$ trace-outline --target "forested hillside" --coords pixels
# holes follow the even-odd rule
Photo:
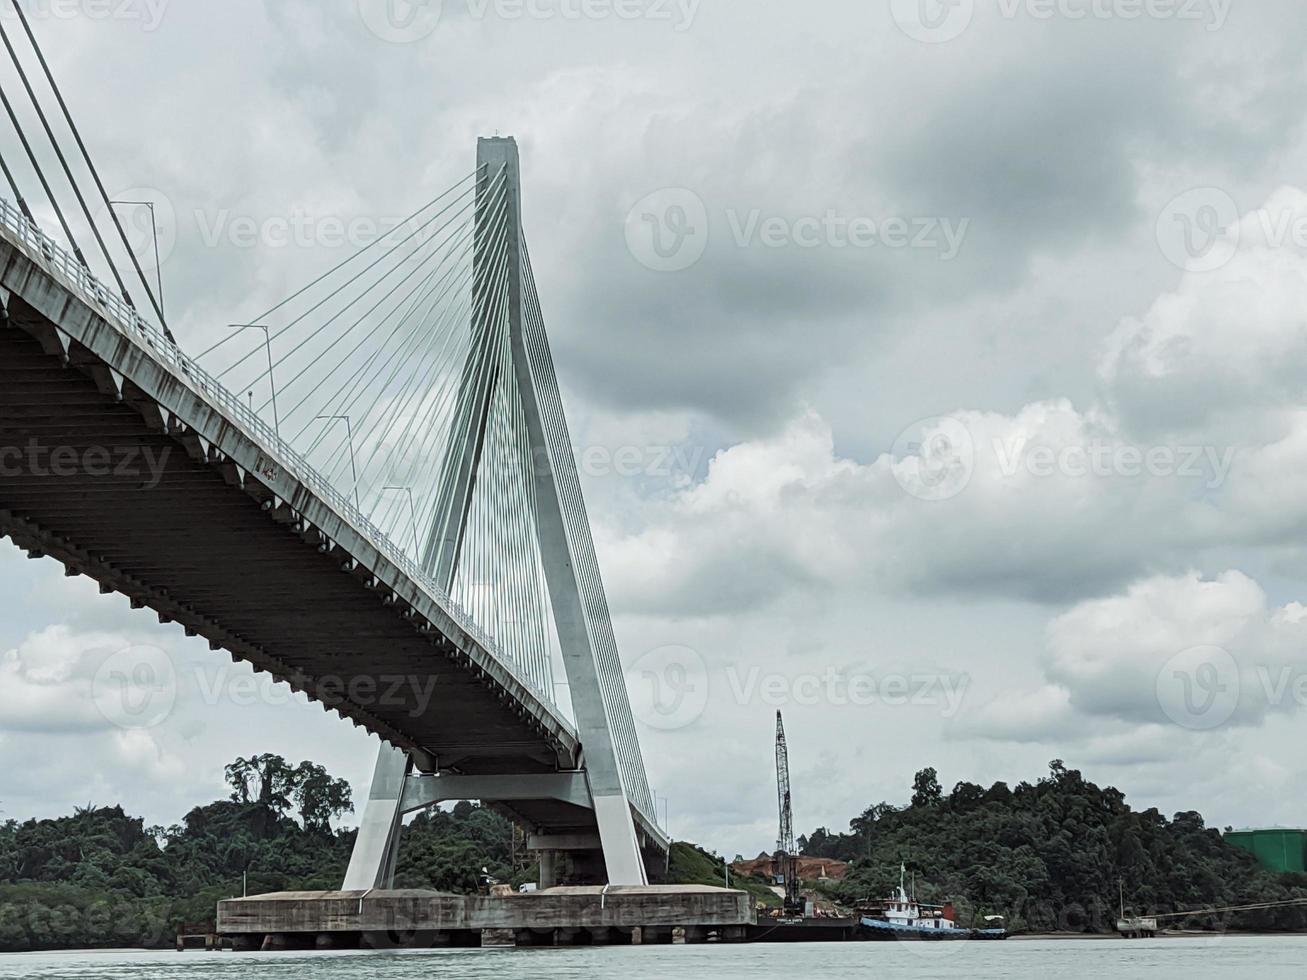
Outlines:
[[[355,834],[331,830],[331,821],[352,810],[348,786],[309,762],[293,767],[276,755],[236,761],[227,771],[232,798],[193,809],[178,826],[149,827],[119,806],[81,809],[68,818],[0,824],[0,951],[39,949],[172,945],[179,925],[211,923],[219,899],[281,890],[332,889],[341,884]],[[477,874],[483,866],[506,881],[529,877],[523,861],[514,875],[512,824],[487,809],[461,802],[450,811],[419,816],[404,833],[399,885],[460,892],[475,891]]]
[[[898,884],[900,863],[905,863],[923,901],[956,900],[965,925],[977,914],[1002,913],[1015,928],[1042,931],[1112,931],[1123,889],[1127,907],[1154,913],[1307,898],[1307,876],[1263,871],[1252,857],[1230,845],[1195,812],[1181,812],[1169,820],[1156,810],[1133,811],[1119,790],[1099,787],[1055,760],[1047,777],[1011,788],[1001,781],[987,788],[963,781],[944,794],[934,768],[917,773],[911,803],[905,807],[881,802],[851,821],[849,833],[834,834],[822,828],[800,841],[803,853],[851,861],[849,877],[829,890],[843,902],[889,895]],[[1194,918],[1188,925],[1277,930],[1307,928],[1307,908],[1242,913],[1228,918]]]
[[[905,863],[923,901],[955,900],[964,925],[983,913],[1005,914],[1015,929],[1101,931],[1113,928],[1122,883],[1127,904],[1147,913],[1307,897],[1307,876],[1265,872],[1190,811],[1168,820],[1155,810],[1133,811],[1116,789],[1098,787],[1056,761],[1047,777],[1033,784],[957,785],[946,795],[932,769],[919,772],[909,806],[875,805],[853,820],[848,833],[815,832],[800,842],[804,854],[851,861],[849,877],[826,888],[843,903],[887,895],[898,882],[900,862]],[[292,766],[278,756],[266,755],[234,762],[227,770],[231,798],[195,808],[176,827],[148,827],[118,806],[81,809],[68,818],[0,824],[0,950],[172,945],[178,925],[211,923],[217,901],[243,893],[339,887],[355,835],[331,827],[353,809],[348,786],[310,762]],[[466,893],[475,891],[480,868],[514,885],[534,878],[534,869],[510,823],[489,809],[462,803],[414,819],[403,837],[398,886]],[[673,849],[670,881],[724,885],[723,860],[686,843]],[[1194,919],[1190,925],[1279,930],[1307,928],[1307,909],[1249,912],[1227,919]],[[760,901],[775,902],[762,882],[733,880]]]

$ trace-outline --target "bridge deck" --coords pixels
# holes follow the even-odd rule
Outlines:
[[[6,228],[0,240],[0,296],[8,310],[0,333],[0,446],[11,453],[0,475],[0,531],[29,552],[47,555],[172,621],[388,740],[439,762],[441,769],[473,775],[567,771],[581,765],[580,745],[570,724],[506,662],[462,615],[418,577],[393,547],[359,526],[366,521],[344,506],[260,432],[261,422],[150,333],[133,336],[111,306]],[[592,831],[594,815],[568,803],[544,800],[512,803],[511,811],[534,828],[561,833]],[[419,693],[435,682],[435,695],[423,711]],[[64,466],[56,473],[51,453],[60,447]],[[116,472],[103,473],[103,449]],[[165,461],[155,477],[147,463]]]

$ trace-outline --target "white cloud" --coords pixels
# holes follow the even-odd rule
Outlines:
[[[1228,256],[1227,263],[1211,271],[1187,272],[1176,289],[1159,297],[1141,317],[1126,317],[1108,339],[1099,373],[1132,426],[1147,431],[1214,429],[1229,438],[1241,430],[1254,439],[1266,421],[1257,414],[1302,404],[1307,366],[1307,192],[1297,187],[1282,187],[1263,206],[1246,214],[1211,247],[1217,262]],[[1200,226],[1215,211],[1176,217]],[[1203,236],[1210,228],[1188,228],[1189,235]]]
[[[953,738],[981,737],[1010,742],[1047,743],[1075,737],[1080,734],[1080,722],[1071,706],[1069,691],[1050,684],[1031,691],[1005,695],[990,701],[969,714],[963,723],[952,728],[950,734]]]
[[[1049,629],[1048,678],[1068,691],[1072,705],[1084,713],[1138,722],[1168,723],[1175,720],[1173,703],[1171,687],[1185,680],[1168,673],[1172,664],[1187,672],[1194,666],[1178,658],[1195,649],[1214,652],[1199,654],[1193,664],[1210,663],[1219,669],[1207,672],[1213,683],[1229,685],[1239,699],[1230,705],[1230,723],[1256,724],[1271,710],[1293,710],[1307,706],[1295,701],[1296,678],[1307,677],[1307,623],[1303,622],[1304,608],[1297,603],[1272,608],[1263,589],[1245,574],[1232,570],[1208,581],[1195,572],[1179,577],[1157,577],[1134,584],[1124,595],[1082,603],[1054,620]],[[1200,699],[1210,682],[1200,677],[1190,693]]]
[[[1001,596],[1054,601],[1102,593],[1159,561],[1187,562],[1196,549],[1239,540],[1240,527],[1264,534],[1268,523],[1286,527],[1302,509],[1265,511],[1274,502],[1261,499],[1255,484],[1245,491],[1235,448],[1129,443],[1110,418],[1061,401],[1029,404],[1014,416],[962,410],[921,436],[928,447],[946,428],[965,475],[942,501],[919,493],[921,458],[886,454],[865,465],[839,455],[829,425],[811,410],[775,436],[735,445],[715,455],[701,484],[645,503],[642,529],[627,536],[608,528],[603,553],[619,604],[640,609],[700,610],[724,597],[723,612],[768,602],[789,589],[820,588],[851,582],[891,591]],[[1246,514],[1228,514],[1217,505],[1230,481],[1229,496],[1248,505]]]
[[[0,656],[0,730],[54,733],[67,732],[95,732],[111,729],[113,724],[97,704],[95,685],[97,670],[107,657],[132,645],[133,640],[125,635],[78,631],[65,625],[54,625],[28,636],[21,644]]]
[[[1050,621],[1043,667],[1046,684],[1033,690],[1003,694],[966,719],[958,734],[1016,742],[1078,742],[1089,756],[1116,759],[1182,750],[1183,744],[1211,731],[1224,735],[1232,728],[1261,725],[1272,715],[1293,715],[1307,709],[1307,608],[1296,602],[1274,607],[1259,584],[1239,571],[1228,571],[1208,580],[1195,571],[1181,576],[1160,576],[1138,581],[1121,594],[1080,603]]]

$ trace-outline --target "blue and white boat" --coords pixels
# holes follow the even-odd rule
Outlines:
[[[909,895],[906,885],[906,868],[901,865],[900,885],[896,895],[875,903],[868,903],[860,912],[860,939],[914,939],[941,940],[1006,939],[1006,929],[1002,927],[979,929],[957,927],[953,903],[934,905],[917,902],[915,895]]]

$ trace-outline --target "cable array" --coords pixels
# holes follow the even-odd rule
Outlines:
[[[432,199],[385,234],[246,324],[237,324],[195,359],[300,457],[400,548],[490,636],[497,652],[552,704],[557,641],[538,530],[537,467],[546,464],[553,475],[607,716],[627,794],[642,813],[655,815],[587,517],[525,239],[518,229],[516,192],[506,168],[481,167]],[[169,326],[19,0],[11,0],[24,32],[25,54],[0,19],[0,41],[18,84],[0,83],[0,105],[17,142],[0,141],[0,174],[41,243],[58,244],[41,226],[56,226],[88,282],[97,284],[107,268],[136,324],[148,308],[170,342]],[[529,378],[549,459],[535,458],[522,390],[523,378]],[[120,269],[131,265],[149,303],[139,304]],[[525,349],[529,373],[513,362],[515,345]],[[92,259],[79,247],[83,239],[96,245]]]
[[[656,812],[630,705],[629,696],[582,493],[541,308],[525,237],[520,242],[523,260],[524,332],[552,469],[561,504],[573,564],[587,615],[609,727],[616,748],[627,796],[634,805],[652,819]]]
[[[120,221],[90,153],[19,0],[11,0],[32,58],[37,62],[50,96],[41,95],[4,21],[0,18],[0,40],[13,73],[26,97],[25,109],[15,105],[7,93],[16,87],[0,79],[0,102],[27,167],[17,170],[0,146],[0,168],[22,214],[38,226],[42,216],[53,215],[63,238],[87,274],[94,277],[106,268],[118,287],[123,300],[135,315],[139,308],[118,266],[124,258],[134,269],[164,336],[173,339],[160,304]],[[81,233],[88,232],[97,245],[97,270],[79,246]],[[33,179],[40,189],[41,199],[34,211],[22,189]],[[33,116],[45,138],[40,150],[29,133]],[[79,152],[80,164],[72,160],[64,145],[69,136]],[[46,100],[52,96],[59,113],[47,112]],[[92,211],[90,196],[99,197],[100,212]],[[94,187],[93,195],[82,188],[87,175]],[[51,116],[61,121],[66,133],[61,137]],[[78,210],[66,207],[69,190]],[[52,169],[46,153],[51,153],[58,167]],[[53,180],[47,170],[58,170]]]
[[[540,692],[553,701],[551,629],[535,524],[535,491],[520,397],[512,369],[509,330],[510,265],[506,241],[509,202],[505,173],[482,167],[433,199],[389,232],[247,324],[236,325],[199,358],[266,420],[398,545],[406,549],[496,643]]]

